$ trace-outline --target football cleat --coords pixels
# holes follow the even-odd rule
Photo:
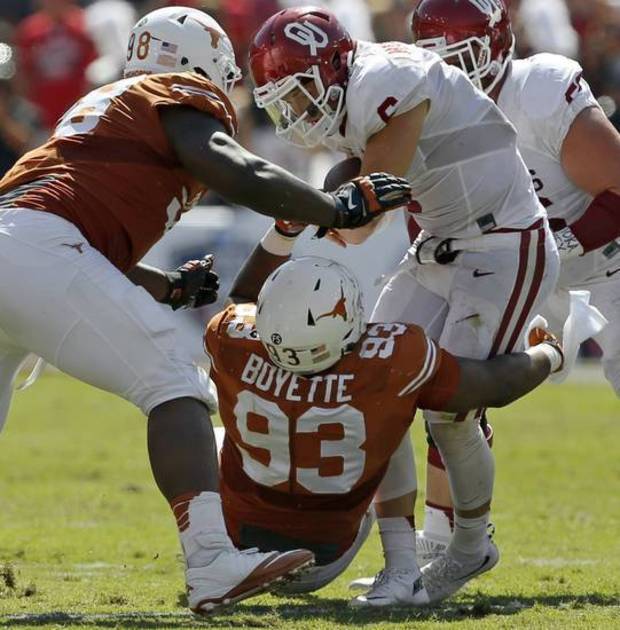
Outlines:
[[[419,570],[391,569],[384,569],[378,573],[369,591],[365,594],[357,597],[350,601],[350,605],[355,608],[364,608],[394,606],[409,606],[418,607],[428,605],[430,600],[425,588],[424,582]]]
[[[483,555],[472,562],[463,563],[457,560],[452,554],[450,548],[442,555],[422,568],[422,574],[427,592],[431,603],[439,602],[449,597],[456,592],[469,581],[493,568],[499,561],[499,552],[493,541],[489,539],[487,549]]]
[[[450,542],[450,538],[421,531],[416,531],[416,556],[419,567],[422,567],[431,562],[445,553]]]
[[[281,553],[277,552],[261,553],[255,548],[242,551],[232,548],[225,548],[215,556],[214,560],[206,566],[186,569],[186,578],[189,607],[195,615],[208,615],[218,608],[235,603],[267,590],[274,583],[293,575],[299,571],[314,564],[314,554],[308,550],[298,549]]]

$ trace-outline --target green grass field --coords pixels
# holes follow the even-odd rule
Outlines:
[[[207,622],[196,621],[184,609],[183,579],[173,518],[150,478],[145,447],[144,420],[130,405],[57,374],[48,374],[27,392],[16,394],[8,425],[0,438],[0,628],[182,628],[198,625],[213,627],[321,629],[342,628],[620,628],[620,403],[604,385],[546,387],[520,403],[492,415],[496,433],[497,479],[493,518],[497,528],[496,539],[503,555],[499,566],[442,607],[428,611],[354,612],[347,607],[347,582],[356,576],[373,574],[382,564],[376,533],[345,575],[314,596],[301,599],[279,599],[265,595],[223,612]],[[423,442],[419,424],[413,433],[420,446]]]

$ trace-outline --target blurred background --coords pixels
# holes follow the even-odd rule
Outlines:
[[[246,54],[251,37],[262,21],[281,8],[306,4],[324,5],[335,13],[356,39],[410,41],[409,24],[416,0],[332,0],[308,2],[282,0],[0,0],[0,178],[19,156],[45,139],[60,115],[78,98],[92,88],[120,78],[129,31],[139,16],[158,7],[179,4],[199,8],[213,15],[229,34],[236,49],[238,65],[245,69]],[[556,52],[579,60],[584,68],[584,75],[613,124],[620,129],[620,0],[511,0],[510,7],[517,36],[517,55],[522,57],[539,52]],[[186,216],[149,255],[149,262],[170,268],[208,251],[216,254],[218,271],[222,277],[223,297],[238,268],[270,222],[244,209],[231,207],[215,195],[207,195],[199,207]],[[326,172],[339,157],[320,150],[310,154],[278,140],[269,121],[253,105],[248,79],[236,88],[234,98],[240,121],[239,141],[253,151],[285,167],[319,187]],[[333,245],[315,241],[306,234],[295,253],[324,255],[347,262],[359,275],[364,288],[366,303],[369,309],[381,288],[381,275],[390,271],[408,244],[403,219],[395,215],[383,231],[363,246],[342,250]],[[219,304],[200,312],[179,314],[180,322],[188,323],[188,343],[200,350],[197,336],[206,320]],[[586,345],[585,354],[597,355],[596,345]]]

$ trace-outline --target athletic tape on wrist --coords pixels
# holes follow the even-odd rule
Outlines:
[[[527,354],[533,355],[537,352],[544,352],[548,358],[551,364],[550,375],[561,368],[563,361],[563,357],[559,350],[547,343],[542,343],[525,350]]]
[[[281,234],[272,226],[261,239],[260,243],[264,250],[276,256],[290,256],[297,238],[296,236],[292,237],[288,237]]]

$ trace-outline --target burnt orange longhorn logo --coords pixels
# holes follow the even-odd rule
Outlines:
[[[200,24],[203,28],[206,31],[210,34],[212,47],[216,49],[219,47],[219,43],[221,39],[221,34],[215,29],[199,20],[200,19],[193,18],[196,22]]]
[[[346,298],[344,295],[343,289],[341,287],[341,296],[334,306],[330,311],[323,314],[317,317],[316,320],[317,321],[325,317],[330,317],[334,318],[338,317],[342,317],[345,322],[347,321]]]

